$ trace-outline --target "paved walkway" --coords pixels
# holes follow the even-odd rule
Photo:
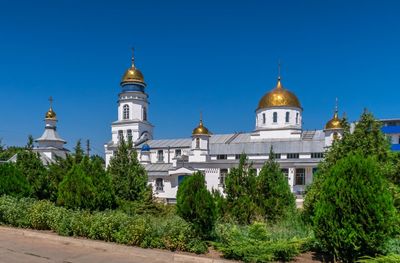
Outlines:
[[[27,262],[32,263],[47,263],[51,262],[70,263],[107,263],[111,262],[116,263],[168,263],[172,262],[181,263],[185,262],[192,263],[215,263],[232,262],[223,260],[177,253],[166,251],[150,249],[144,249],[99,241],[90,240],[59,236],[55,234],[46,232],[5,227],[0,227],[0,263],[23,263]]]

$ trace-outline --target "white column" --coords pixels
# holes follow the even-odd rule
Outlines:
[[[295,168],[289,168],[288,171],[288,181],[290,188],[291,192],[295,191],[294,190],[295,174]]]

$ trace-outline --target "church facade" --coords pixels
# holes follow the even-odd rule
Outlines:
[[[302,115],[303,109],[297,96],[283,86],[279,76],[276,86],[261,98],[255,112],[255,128],[252,132],[223,134],[213,134],[206,127],[201,117],[198,125],[187,138],[167,139],[153,139],[153,125],[149,122],[148,109],[149,103],[143,73],[136,67],[132,56],[132,65],[125,73],[120,84],[121,88],[118,101],[118,118],[111,126],[111,140],[105,144],[106,165],[108,165],[121,139],[132,140],[140,161],[148,172],[149,182],[152,186],[156,197],[164,200],[169,203],[175,203],[177,190],[184,177],[189,176],[196,171],[200,171],[204,173],[208,190],[217,189],[223,192],[225,179],[232,167],[237,167],[241,153],[245,153],[255,169],[259,172],[267,159],[268,161],[271,146],[274,152],[275,157],[287,179],[292,192],[297,195],[302,195],[307,185],[311,183],[318,164],[322,159],[327,147],[342,136],[343,130],[336,108],[332,119],[325,125],[324,129],[308,131],[302,128]]]

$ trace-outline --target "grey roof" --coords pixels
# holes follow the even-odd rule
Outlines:
[[[297,139],[251,139],[251,133],[214,134],[210,138],[210,155],[225,154],[239,154],[243,153],[250,154],[265,154],[269,153],[271,145],[276,153],[301,153],[324,152],[324,132],[321,130],[316,130],[314,131],[303,131],[301,138]],[[144,142],[152,148],[189,148],[191,145],[191,138],[184,138],[182,139],[151,140]]]
[[[149,176],[168,176],[168,171],[173,168],[173,165],[171,164],[162,163],[158,164],[157,163],[155,164],[148,164],[144,165],[145,169],[147,172]]]
[[[44,132],[41,137],[35,140],[36,142],[45,141],[56,141],[66,143],[66,141],[61,138],[55,129],[50,128],[46,128]]]

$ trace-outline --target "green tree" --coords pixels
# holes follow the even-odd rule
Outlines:
[[[375,156],[380,164],[384,174],[388,178],[393,177],[393,172],[396,171],[392,168],[393,164],[390,161],[390,145],[388,140],[381,130],[382,124],[374,118],[372,114],[366,111],[360,117],[360,121],[356,123],[353,133],[350,132],[349,125],[345,119],[342,124],[345,128],[343,136],[340,140],[335,141],[326,153],[323,161],[319,164],[317,173],[314,175],[313,182],[307,191],[304,204],[304,209],[305,217],[312,219],[314,212],[314,205],[319,198],[321,186],[329,169],[335,165],[339,160],[356,151],[360,154],[366,157],[371,156]]]
[[[191,176],[187,176],[179,186],[177,194],[177,204],[176,206],[178,215],[187,221],[192,223],[197,233],[206,237],[210,234],[213,228],[215,219],[215,205],[211,194],[206,187],[204,175],[200,172],[196,172]]]
[[[237,168],[232,168],[229,173],[225,181],[226,204],[230,216],[240,224],[248,224],[259,216],[259,212],[254,199],[256,195],[256,170],[252,168],[252,164],[247,163],[247,156],[243,153],[240,158],[239,164]]]
[[[49,182],[47,176],[47,171],[39,157],[38,153],[33,152],[29,147],[27,150],[19,152],[17,156],[16,166],[20,171],[24,175],[31,186],[33,191],[34,196],[40,199],[48,199],[50,194],[49,193]]]
[[[269,160],[264,164],[257,178],[257,190],[256,203],[262,213],[268,220],[275,221],[285,216],[287,213],[294,212],[295,208],[295,200],[294,196],[291,192],[288,182],[281,170],[279,165],[274,158],[274,153],[271,147]]]
[[[367,157],[362,153],[355,153],[347,156],[341,159],[323,174],[325,179],[321,184],[321,192],[315,207],[314,228],[316,237],[326,250],[338,259],[347,262],[354,262],[358,257],[366,255],[373,256],[379,252],[384,242],[394,233],[395,225],[397,224],[396,213],[391,194],[388,189],[388,183],[383,174],[379,162],[377,158]]]
[[[151,190],[148,184],[147,174],[143,166],[139,162],[136,150],[134,149],[131,140],[127,143],[121,138],[118,148],[115,154],[111,159],[109,164],[108,171],[112,178],[113,184],[115,189],[115,193],[118,198],[130,201],[135,201],[142,200],[148,197]]]
[[[62,181],[59,185],[58,190],[58,194],[57,203],[64,206],[69,208],[95,209],[95,189],[93,183],[91,179],[85,172],[81,165],[74,164]]]
[[[5,163],[0,165],[0,195],[9,195],[19,197],[26,197],[30,196],[32,191],[30,186],[26,178],[22,174],[20,170],[12,163]]]

